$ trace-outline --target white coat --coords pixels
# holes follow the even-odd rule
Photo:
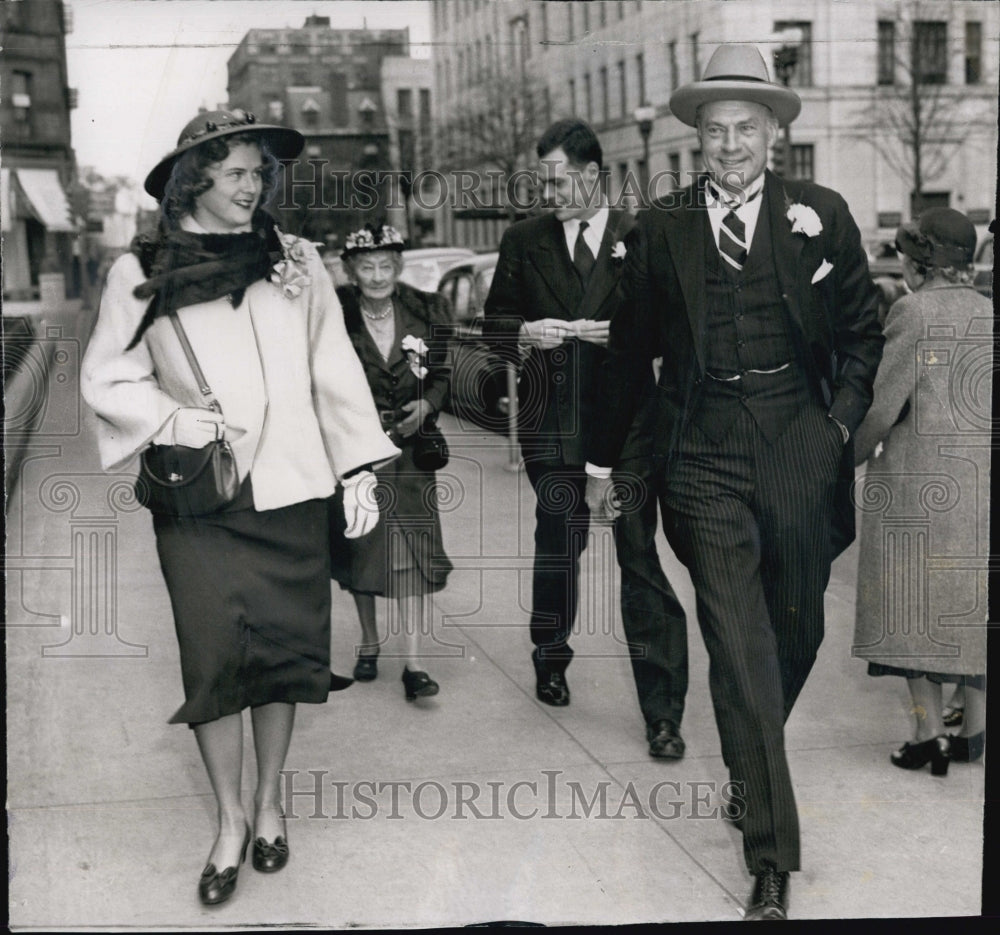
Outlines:
[[[307,246],[304,267],[311,281],[296,298],[285,296],[279,283],[260,280],[250,285],[236,310],[225,297],[179,309],[178,313],[205,377],[220,403],[241,480],[251,475],[255,509],[268,510],[334,494],[337,480],[352,469],[368,463],[378,465],[400,455],[382,429],[360,361],[345,330],[340,304],[315,247]],[[145,279],[137,257],[126,253],[110,269],[95,329],[83,360],[81,394],[97,415],[99,451],[104,470],[119,470],[152,441],[180,407],[205,406],[193,375],[170,320],[159,316],[135,348],[126,351],[150,300],[135,298],[132,290]]]

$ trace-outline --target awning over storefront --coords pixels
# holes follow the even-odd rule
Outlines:
[[[70,209],[65,193],[56,170],[43,168],[18,168],[9,170],[16,179],[17,186],[23,195],[35,217],[51,232],[73,232],[75,229],[72,223]],[[4,214],[6,228],[7,210]]]

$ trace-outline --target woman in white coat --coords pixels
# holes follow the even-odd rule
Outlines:
[[[208,905],[224,902],[234,891],[252,831],[241,800],[242,710],[250,707],[259,780],[254,797],[253,866],[264,873],[282,869],[288,858],[287,834],[279,805],[279,778],[292,732],[296,702],[324,703],[329,692],[350,683],[329,672],[330,608],[327,500],[342,483],[349,536],[363,535],[378,521],[372,469],[399,454],[383,432],[361,365],[346,334],[340,304],[314,246],[280,231],[262,207],[276,188],[280,158],[295,158],[304,143],[300,134],[287,128],[258,124],[251,113],[237,110],[202,113],[183,129],[177,147],[151,171],[144,186],[161,204],[160,224],[154,235],[141,237],[110,269],[97,324],[83,362],[82,392],[97,416],[103,468],[116,471],[152,443],[203,448],[221,433],[232,445],[240,482],[238,496],[221,511],[193,518],[153,513],[158,554],[173,608],[186,701],[171,720],[192,726],[218,803],[219,831],[199,883],[199,898]],[[221,412],[207,409],[171,317],[178,317]]]

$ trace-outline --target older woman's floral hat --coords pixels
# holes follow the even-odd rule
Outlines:
[[[258,123],[253,114],[240,108],[231,110],[207,111],[199,114],[185,125],[180,134],[176,148],[162,159],[147,176],[144,185],[146,191],[159,201],[163,198],[165,187],[177,158],[190,149],[207,141],[235,134],[258,134],[278,160],[293,159],[301,152],[305,141],[303,135],[290,128],[275,125]]]
[[[965,267],[972,263],[977,239],[975,227],[965,215],[954,209],[940,207],[927,209],[917,221],[904,222],[897,230],[895,244],[897,251],[904,253],[925,267]]]
[[[363,228],[348,235],[340,258],[345,260],[349,257],[362,253],[380,250],[387,250],[404,251],[404,239],[397,229],[387,224],[373,225],[369,223]]]

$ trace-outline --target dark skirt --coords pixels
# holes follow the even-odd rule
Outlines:
[[[868,675],[873,676],[893,675],[910,679],[925,677],[930,681],[940,684],[951,683],[984,691],[986,686],[986,679],[985,674],[961,675],[946,673],[939,673],[908,669],[874,662],[868,662]]]
[[[183,518],[153,515],[157,548],[172,606],[180,652],[185,702],[169,721],[194,725],[239,712],[245,708],[273,703],[323,703],[331,689],[329,560],[326,500],[313,500],[278,509],[259,512],[253,508],[249,480],[230,509],[207,517]]]

